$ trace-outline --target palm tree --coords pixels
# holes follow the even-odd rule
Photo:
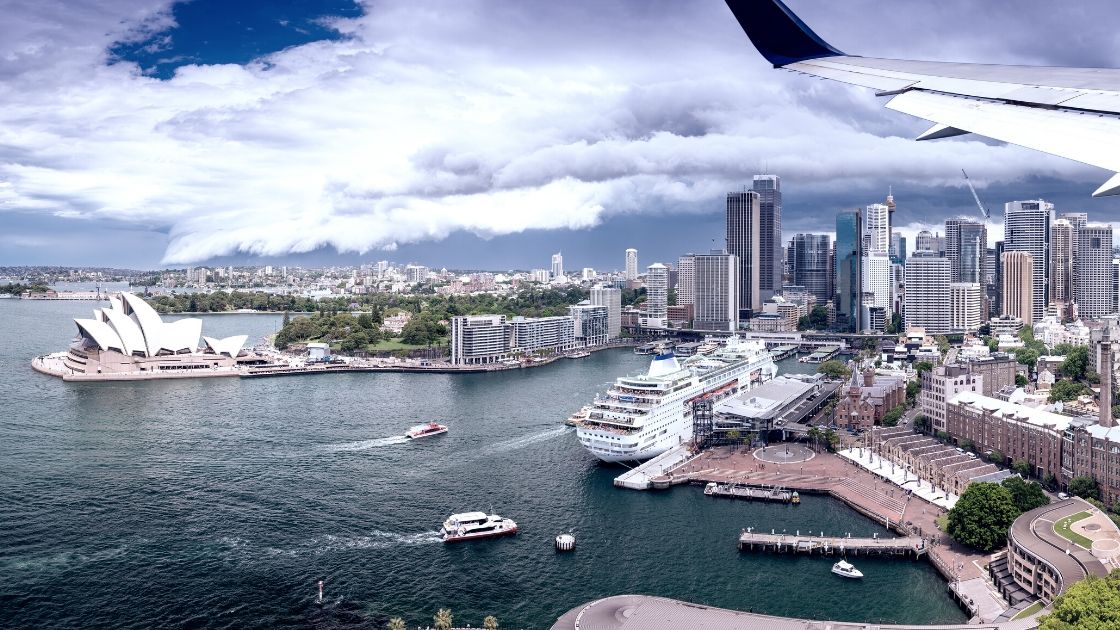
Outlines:
[[[807,432],[807,436],[811,441],[815,450],[816,445],[818,444],[821,437],[821,433],[819,429],[815,427],[811,427]]]
[[[390,619],[387,626],[387,630],[406,630],[406,625],[402,618],[397,617]]]
[[[485,617],[483,623],[483,628],[486,630],[498,630],[499,626],[497,618],[491,615]]]
[[[731,441],[732,445],[732,449],[733,453],[736,449],[736,446],[741,436],[740,432],[736,429],[732,429],[727,432],[727,438]]]
[[[453,622],[452,614],[450,610],[441,608],[433,618],[435,630],[451,630]]]

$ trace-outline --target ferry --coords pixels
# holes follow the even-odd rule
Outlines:
[[[406,434],[409,439],[418,439],[446,433],[448,430],[448,426],[432,422],[415,426],[410,428]]]
[[[773,378],[778,371],[763,341],[744,341],[734,335],[720,348],[707,355],[696,355],[680,361],[671,353],[660,354],[653,358],[647,373],[632,377],[621,377],[602,395],[597,396],[590,408],[572,417],[580,443],[596,457],[605,462],[627,462],[648,460],[692,439],[693,431],[692,403],[703,398],[718,400],[753,388]]]
[[[518,526],[513,520],[494,514],[487,515],[483,512],[468,512],[466,513],[452,514],[444,523],[439,533],[443,541],[447,543],[496,537],[517,534]]]
[[[851,564],[843,560],[841,560],[834,564],[831,570],[832,573],[843,577],[855,579],[862,578],[863,574]]]

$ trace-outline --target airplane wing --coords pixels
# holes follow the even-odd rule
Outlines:
[[[935,123],[916,140],[928,140],[972,133],[1056,155],[1112,171],[1115,175],[1093,193],[1093,197],[1120,194],[1120,73],[1120,69],[1014,66],[879,59],[847,55],[825,42],[779,0],[725,0],[756,49],[776,67],[873,89],[881,96],[892,97],[885,107]]]

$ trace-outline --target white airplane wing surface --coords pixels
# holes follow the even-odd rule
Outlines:
[[[1094,193],[1094,197],[1120,193],[1120,69],[1013,66],[879,59],[846,55],[825,42],[779,0],[725,0],[738,21],[759,52],[776,67],[877,90],[878,95],[891,97],[885,107],[935,123],[916,139],[928,140],[972,133],[1085,163],[1116,173]]]

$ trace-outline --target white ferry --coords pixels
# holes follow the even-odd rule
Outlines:
[[[466,512],[468,513],[453,514],[444,522],[439,534],[444,542],[455,542],[503,536],[517,534],[518,526],[513,520],[493,514],[488,515],[483,512]]]
[[[417,439],[442,434],[448,432],[448,426],[432,422],[424,424],[413,426],[407,431],[406,436],[410,439]]]
[[[773,378],[778,373],[772,357],[762,341],[743,341],[733,335],[724,346],[707,355],[696,355],[680,361],[671,353],[655,356],[646,374],[633,377],[619,377],[606,393],[597,397],[588,410],[570,418],[577,428],[577,438],[593,455],[606,462],[642,461],[651,458],[692,439],[693,425],[691,402],[704,397],[716,400],[750,389]]]

